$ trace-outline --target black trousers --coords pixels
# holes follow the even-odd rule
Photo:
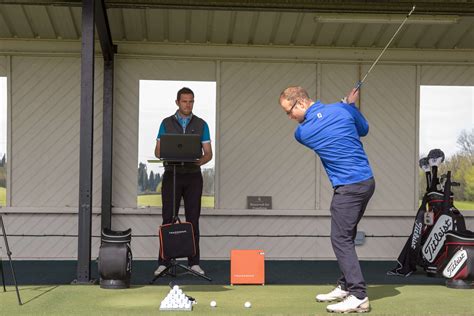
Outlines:
[[[342,274],[337,283],[346,291],[360,299],[367,297],[366,288],[366,284],[363,276],[355,249],[355,245],[354,241],[357,233],[357,226],[363,215],[367,205],[375,190],[375,182],[373,178],[358,183],[341,186],[335,188],[330,210],[331,212],[331,243],[339,265]]]
[[[201,199],[203,187],[203,180],[201,172],[193,172],[195,173],[176,174],[176,209],[175,211],[178,215],[181,198],[184,200],[185,216],[185,220],[193,225],[195,244],[196,242],[196,254],[192,257],[188,257],[188,265],[190,266],[199,264],[200,259],[199,240],[199,221],[201,210]],[[162,224],[168,224],[172,222],[173,216],[173,171],[165,171],[162,180]],[[159,265],[168,265],[169,261],[163,259],[158,256]]]

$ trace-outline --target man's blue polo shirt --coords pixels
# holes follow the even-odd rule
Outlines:
[[[373,174],[368,159],[361,142],[360,137],[367,135],[369,128],[368,122],[353,104],[338,103],[325,105],[318,101],[307,109],[304,120],[295,131],[295,137],[297,141],[315,151],[319,156],[321,160],[333,187],[340,185],[356,183],[372,178]]]

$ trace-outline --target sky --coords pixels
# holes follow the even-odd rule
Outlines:
[[[444,151],[446,157],[450,157],[460,149],[456,142],[460,133],[463,129],[469,132],[474,129],[474,87],[454,86],[420,86],[420,139],[419,143],[420,149],[420,156],[426,156],[431,149],[438,148]]]
[[[443,150],[447,158],[460,150],[459,146],[455,143],[462,129],[469,131],[474,130],[474,87],[444,86],[420,86],[420,156],[426,155],[431,149],[436,148]],[[174,113],[178,109],[175,103],[177,90],[185,86],[191,88],[195,94],[194,113],[204,119],[209,125],[213,149],[215,149],[216,103],[216,83],[200,81],[163,81],[141,80],[139,100],[140,111],[139,124],[139,156],[137,162],[155,159],[154,152],[156,137],[162,119]],[[7,82],[6,77],[0,77],[0,158],[6,151],[6,142]],[[160,165],[153,163],[148,166],[149,170],[162,173],[162,169]],[[212,168],[214,164],[214,159],[205,166]]]
[[[139,119],[139,155],[138,162],[145,162],[151,159],[155,159],[154,152],[156,139],[161,121],[165,118],[175,113],[178,108],[175,102],[178,90],[184,87],[190,88],[194,93],[194,102],[193,113],[203,119],[207,122],[210,130],[212,148],[215,152],[216,100],[216,83],[204,81],[173,81],[151,80],[140,80],[139,90],[139,106],[140,110]],[[153,163],[147,163],[148,171],[152,170],[155,172],[163,173],[163,169],[161,164]],[[213,168],[215,159],[214,158],[201,168]]]

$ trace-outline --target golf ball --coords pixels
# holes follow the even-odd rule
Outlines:
[[[246,301],[244,305],[246,308],[250,308],[251,307],[251,303],[248,301],[247,302]]]
[[[179,288],[179,286],[178,285],[174,285],[173,287],[174,288],[172,289],[177,291]]]
[[[216,307],[217,305],[216,301],[211,301],[210,304],[211,307]]]

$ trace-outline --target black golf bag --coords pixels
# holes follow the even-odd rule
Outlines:
[[[132,254],[130,246],[131,240],[131,229],[123,231],[113,231],[104,227],[101,236],[102,243],[99,252],[99,259],[98,263],[99,267],[100,283],[100,288],[113,289],[121,289],[130,287],[130,283],[132,266]]]
[[[442,263],[444,259],[442,253],[447,233],[452,232],[464,232],[466,229],[464,219],[462,215],[453,204],[453,194],[451,191],[451,173],[447,172],[446,181],[443,191],[437,190],[436,180],[423,197],[421,206],[418,210],[413,227],[412,232],[400,254],[397,260],[398,266],[386,273],[389,275],[394,275],[409,276],[412,272],[416,271],[417,266],[421,267],[430,275],[434,276],[438,272],[438,268]]]
[[[450,232],[446,234],[446,238],[443,249],[438,261],[438,272],[444,277],[448,279],[446,282],[447,287],[454,288],[466,288],[464,289],[474,288],[474,232],[465,230],[464,232]]]

